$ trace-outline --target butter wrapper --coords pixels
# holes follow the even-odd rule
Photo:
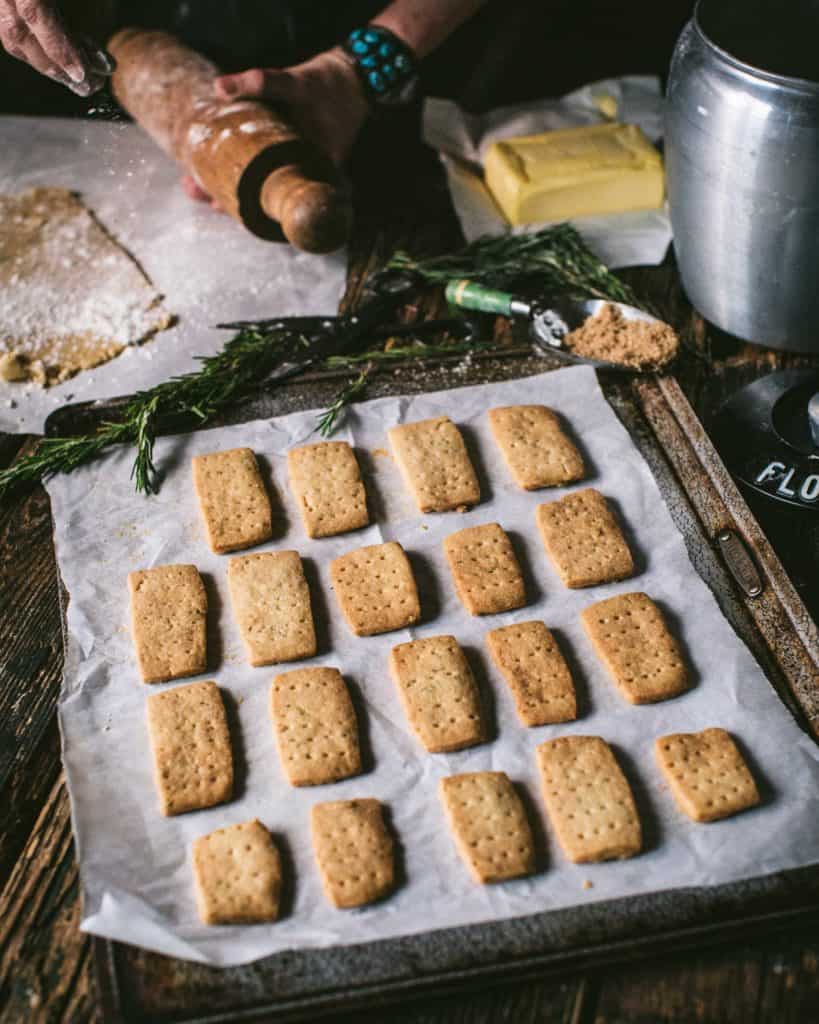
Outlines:
[[[565,218],[522,224],[512,229],[484,183],[486,158],[494,143],[515,137],[580,126],[607,125],[615,121],[636,126],[655,144],[661,139],[663,127],[663,101],[658,78],[650,76],[630,76],[593,83],[559,99],[545,99],[522,105],[500,108],[478,115],[466,113],[450,101],[432,98],[425,102],[423,131],[425,142],[437,150],[446,171],[450,192],[465,236],[469,242],[484,234],[525,233]],[[667,207],[656,209],[578,217],[571,219],[595,254],[610,267],[659,264],[663,260],[672,236]]]

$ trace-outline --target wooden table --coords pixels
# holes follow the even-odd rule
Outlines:
[[[71,833],[69,805],[61,771],[56,709],[62,666],[62,639],[49,506],[45,492],[39,487],[0,506],[0,928],[0,1022],[61,1021],[77,1023],[100,1020],[93,977],[92,938],[79,932],[80,890]],[[819,934],[797,932],[758,938],[750,933],[741,945],[626,966],[578,973],[559,981],[523,984],[338,1018],[367,1024],[389,1018],[394,1024],[574,1022],[706,1022],[776,1024],[819,1020]],[[357,234],[351,252],[350,284],[346,301],[354,301],[362,277],[398,245],[416,252],[444,250],[458,243],[458,230],[438,165],[429,154],[383,132],[361,147],[356,173],[361,197]],[[794,357],[741,344],[712,331],[689,307],[681,293],[672,260],[660,267],[630,271],[624,276],[653,299],[682,332],[688,346],[677,372],[681,385],[706,426],[721,400],[746,382],[781,367],[819,365],[819,358]],[[819,516],[786,510],[752,494],[749,501],[814,617],[819,617]],[[0,464],[5,465],[32,445],[33,438],[0,434]],[[377,165],[367,159],[376,144],[380,152]]]

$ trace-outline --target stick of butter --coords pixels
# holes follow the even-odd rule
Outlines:
[[[490,144],[484,162],[486,185],[508,221],[513,225],[568,219],[579,216],[659,208],[663,203],[664,183],[662,158],[638,126],[614,122],[584,126],[507,139]]]

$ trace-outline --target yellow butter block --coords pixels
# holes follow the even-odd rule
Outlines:
[[[664,185],[662,158],[638,126],[614,122],[582,126],[527,136],[515,137],[493,143],[487,150],[484,162],[486,185],[508,221],[514,225],[566,219],[580,216],[659,208],[663,203]]]

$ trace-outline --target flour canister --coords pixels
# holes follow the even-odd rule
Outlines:
[[[815,0],[701,0],[675,47],[667,89],[666,146],[667,185],[677,260],[685,292],[698,311],[718,327],[742,339],[777,348],[819,353],[819,2]]]

